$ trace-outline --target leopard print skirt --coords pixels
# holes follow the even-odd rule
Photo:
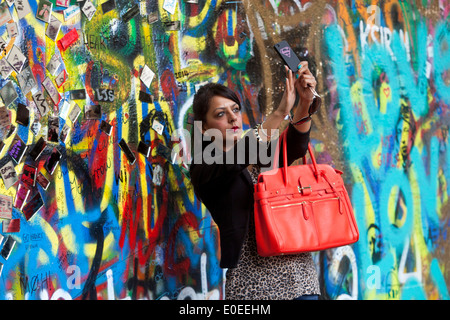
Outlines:
[[[225,300],[291,300],[303,295],[320,294],[319,283],[316,268],[311,253],[303,253],[295,255],[288,255],[268,257],[259,256],[257,252],[254,218],[251,214],[248,234],[241,250],[240,258],[236,268],[229,268],[226,273],[225,292]],[[259,171],[258,167],[254,167],[249,171],[255,184]]]

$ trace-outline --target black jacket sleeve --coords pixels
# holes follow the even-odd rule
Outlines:
[[[256,164],[262,167],[266,167],[272,165],[273,157],[267,158],[271,155],[271,150],[275,151],[278,139],[270,143],[269,145],[265,142],[259,142],[256,137],[253,130],[249,130],[228,152],[221,152],[212,163],[208,164],[204,162],[206,156],[210,154],[196,154],[190,167],[190,174],[192,183],[194,187],[216,181],[218,183],[227,182],[232,179],[243,170],[251,164]],[[288,165],[306,154],[308,147],[310,131],[303,133],[299,132],[291,123],[287,128],[287,147]],[[281,146],[279,149],[279,166],[283,166],[283,154]],[[198,156],[204,157],[200,162]],[[202,153],[206,150],[203,146]]]

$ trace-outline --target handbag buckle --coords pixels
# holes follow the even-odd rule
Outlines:
[[[297,186],[299,193],[301,193],[305,195],[308,195],[312,193],[312,189],[311,186],[303,187]],[[310,189],[309,190],[308,192],[303,191],[306,189]]]

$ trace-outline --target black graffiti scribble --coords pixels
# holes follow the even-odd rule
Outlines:
[[[95,284],[99,271],[102,259],[103,250],[104,244],[104,231],[103,227],[106,221],[106,210],[101,213],[100,218],[95,222],[93,224],[89,231],[91,236],[97,241],[96,251],[93,259],[91,268],[89,274],[82,292],[82,299],[97,300],[97,292]]]

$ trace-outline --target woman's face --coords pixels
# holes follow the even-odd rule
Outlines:
[[[224,149],[227,145],[232,146],[241,137],[242,131],[242,119],[240,107],[232,100],[219,96],[214,96],[210,101],[209,108],[206,116],[206,120],[203,124],[203,134],[209,129],[216,129],[220,131]]]

